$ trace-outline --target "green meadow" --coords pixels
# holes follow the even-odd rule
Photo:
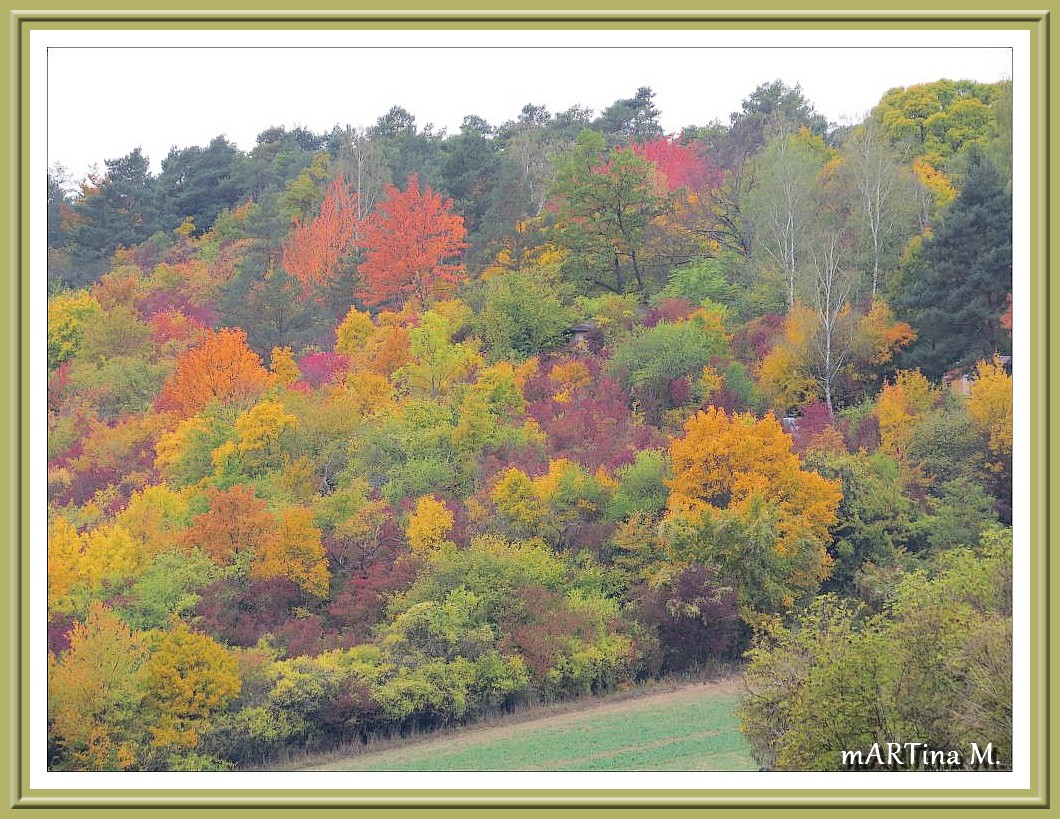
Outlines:
[[[313,770],[414,771],[670,771],[757,770],[734,713],[741,695],[730,685],[698,684],[673,692],[599,705],[571,713],[542,717],[514,724],[469,730],[396,748],[346,757],[316,766]]]

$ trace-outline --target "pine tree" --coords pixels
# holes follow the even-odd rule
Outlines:
[[[962,191],[916,259],[904,273],[905,285],[895,302],[903,317],[918,331],[918,340],[903,358],[903,368],[919,367],[926,376],[936,378],[954,367],[969,367],[978,360],[991,360],[995,353],[1006,352],[1011,340],[1000,324],[1012,286],[1012,205],[998,172],[986,158],[976,153],[970,157],[969,169]]]

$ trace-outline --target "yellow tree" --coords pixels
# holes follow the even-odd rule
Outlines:
[[[352,359],[359,354],[368,339],[374,335],[377,329],[369,314],[359,311],[356,307],[352,307],[337,327],[336,334],[335,352],[343,354]]]
[[[79,584],[83,584],[95,593],[102,589],[104,582],[113,581],[136,576],[148,562],[148,556],[144,550],[144,544],[134,539],[124,527],[118,524],[103,524],[86,533],[84,554],[79,565]]]
[[[524,537],[541,536],[554,545],[567,545],[571,534],[577,531],[578,526],[600,514],[612,497],[615,483],[602,472],[594,477],[578,464],[563,458],[550,461],[548,472],[533,479],[517,468],[509,468],[493,487],[490,496],[497,509],[510,525],[513,533]]]
[[[758,379],[760,388],[778,410],[785,411],[809,403],[819,397],[818,385],[807,367],[812,355],[812,343],[816,317],[812,309],[802,303],[796,303],[790,310],[785,319],[782,337],[762,360],[758,368]]]
[[[283,347],[273,347],[270,356],[270,373],[277,382],[284,386],[289,386],[299,380],[301,376],[298,366],[294,359],[292,349],[288,346]]]
[[[73,606],[70,593],[80,575],[80,565],[85,547],[85,538],[63,517],[56,517],[49,527],[47,548],[48,584],[47,596],[49,613],[71,611]]]
[[[209,636],[190,632],[185,623],[180,623],[172,631],[151,633],[155,643],[151,655],[144,665],[146,702],[153,718],[150,727],[153,747],[195,749],[202,730],[211,714],[227,705],[241,690],[236,657]]]
[[[736,414],[731,418],[722,410],[712,407],[687,421],[683,437],[673,441],[670,450],[673,472],[666,520],[671,562],[700,562],[720,568],[727,576],[737,578],[745,608],[761,611],[794,605],[795,599],[811,596],[830,573],[832,562],[827,550],[841,497],[840,483],[801,468],[790,439],[772,415],[757,421],[752,414]]]
[[[173,491],[165,484],[146,486],[142,491],[134,492],[127,506],[115,519],[123,527],[138,545],[139,551],[147,560],[173,546],[186,522],[188,512],[186,495]]]
[[[145,693],[143,666],[147,651],[143,636],[133,631],[106,607],[97,603],[92,606],[85,621],[76,623],[69,634],[69,647],[57,658],[49,654],[48,703],[49,731],[62,756],[61,767],[82,770],[123,770],[135,767],[142,754],[141,734],[143,727],[141,704]]]
[[[970,387],[967,411],[976,427],[988,436],[990,450],[999,459],[1011,458],[1013,447],[1013,399],[1012,378],[1005,371],[999,359],[992,362],[980,361],[977,365],[977,377]]]
[[[57,295],[50,299],[48,305],[47,338],[49,368],[54,368],[75,355],[81,346],[86,328],[101,317],[102,311],[99,302],[85,291],[76,291]]]
[[[896,350],[907,345],[916,339],[916,333],[908,323],[896,320],[888,303],[881,299],[875,298],[870,309],[860,321],[853,343],[852,352],[856,360],[867,365],[880,366],[890,362]]]
[[[446,537],[452,529],[454,521],[453,513],[440,501],[432,495],[427,495],[420,498],[408,520],[406,531],[410,547],[415,554],[425,553],[436,548],[443,548],[448,542]]]
[[[250,575],[257,579],[285,578],[292,581],[305,591],[319,598],[326,598],[329,588],[330,576],[323,546],[321,530],[314,524],[312,510],[300,507],[291,507],[282,512],[280,522],[273,536],[265,540],[261,546]]]
[[[253,407],[236,418],[235,427],[239,435],[238,452],[253,465],[260,465],[274,460],[278,455],[278,443],[281,435],[285,430],[297,428],[299,424],[297,417],[287,412],[283,404],[276,401],[265,400],[258,403]]]
[[[901,464],[907,465],[908,450],[917,426],[918,418],[936,403],[938,394],[929,381],[919,370],[897,372],[893,381],[885,384],[880,393],[875,411],[880,427],[880,450],[893,457]]]
[[[977,365],[977,377],[971,386],[967,404],[967,413],[976,427],[988,440],[988,446],[992,457],[987,461],[986,468],[997,485],[1000,497],[1004,498],[1011,493],[1013,438],[1013,395],[1012,378],[1005,371],[1000,361],[996,359],[992,362],[980,361]]]
[[[724,410],[712,407],[698,413],[685,424],[684,436],[673,441],[670,451],[673,473],[668,507],[672,513],[694,515],[742,514],[757,500],[763,500],[778,509],[778,536],[776,548],[783,552],[800,539],[808,537],[823,547],[829,538],[829,529],[837,520],[836,513],[841,496],[840,484],[812,471],[803,470],[791,447],[791,439],[771,414],[757,421],[752,414],[735,414],[730,418]]]

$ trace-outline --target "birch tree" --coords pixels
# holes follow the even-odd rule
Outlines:
[[[834,416],[834,390],[836,381],[850,356],[856,324],[852,315],[851,300],[855,276],[842,254],[842,235],[835,231],[826,231],[814,244],[811,250],[813,281],[812,299],[818,322],[817,331],[814,336],[814,371],[830,414]]]
[[[916,195],[913,179],[908,172],[903,172],[899,158],[882,137],[878,127],[870,119],[862,128],[858,129],[843,148],[844,168],[857,198],[857,210],[860,214],[860,226],[861,238],[868,256],[867,272],[871,282],[871,295],[874,300],[881,285],[881,276],[897,265],[899,243],[914,231]]]
[[[758,184],[749,198],[750,214],[754,232],[754,248],[775,264],[785,278],[788,308],[795,303],[800,269],[806,250],[804,243],[813,218],[816,203],[815,190],[817,178],[827,155],[823,141],[807,134],[781,134],[768,143],[757,163]]]

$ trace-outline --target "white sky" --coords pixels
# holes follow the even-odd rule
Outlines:
[[[993,82],[1012,76],[1011,49],[992,45],[988,32],[802,32],[610,32],[449,32],[425,32],[231,32],[60,32],[48,49],[48,163],[61,162],[76,177],[140,146],[156,171],[172,146],[204,145],[221,133],[245,151],[252,148],[259,133],[272,125],[303,125],[320,134],[337,125],[370,126],[394,104],[410,110],[421,128],[428,123],[455,133],[466,114],[477,114],[496,126],[515,118],[527,102],[546,106],[553,114],[581,104],[598,113],[617,99],[631,97],[639,86],[651,86],[666,131],[727,118],[758,85],[777,79],[800,87],[819,112],[834,122],[859,120],[889,88],[948,78]]]

